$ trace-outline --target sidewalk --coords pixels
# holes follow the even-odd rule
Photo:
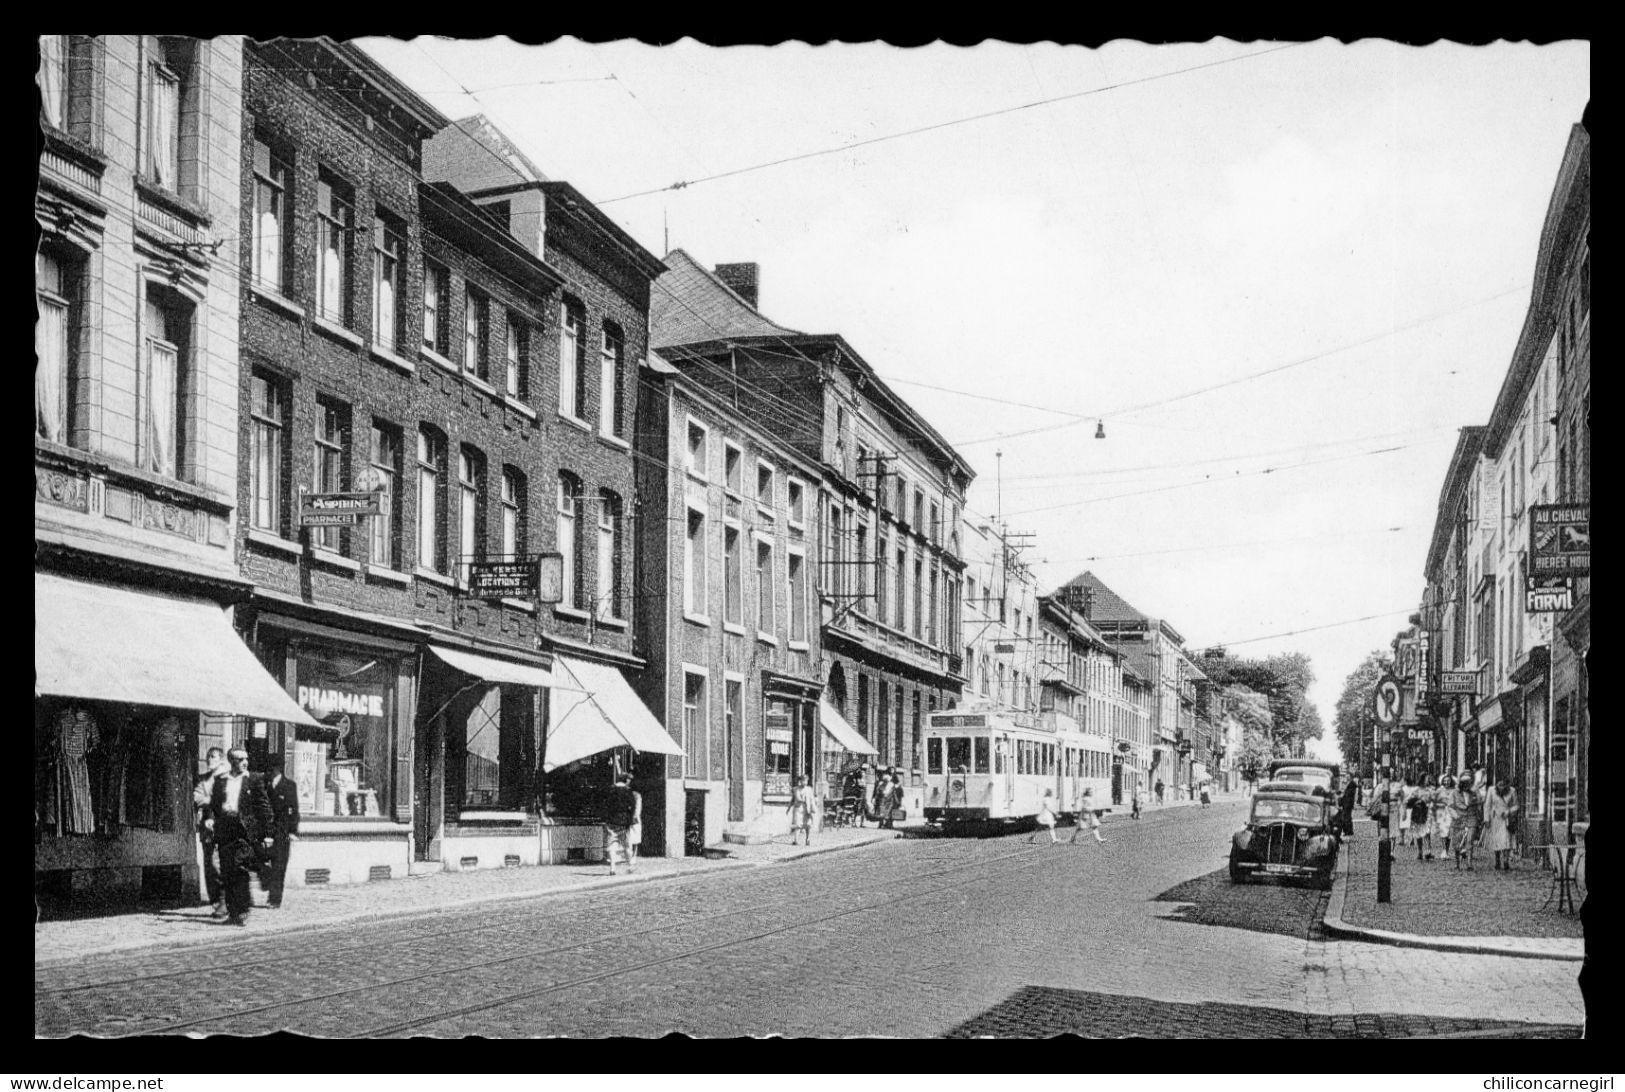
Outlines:
[[[281,934],[351,922],[433,912],[491,902],[569,895],[603,888],[655,882],[783,862],[893,840],[902,831],[870,828],[838,828],[818,833],[811,846],[789,844],[789,834],[758,845],[729,845],[719,857],[642,858],[635,872],[611,876],[604,864],[563,865],[454,873],[436,872],[374,883],[329,887],[289,887],[282,909],[268,910],[258,884],[251,885],[256,906],[245,928],[228,926],[213,918],[208,905],[36,923],[35,967],[101,954],[149,949],[230,943],[269,933]]]
[[[1394,845],[1390,903],[1377,903],[1377,823],[1363,820],[1356,823],[1356,839],[1343,847],[1323,926],[1329,935],[1408,947],[1574,961],[1583,958],[1583,930],[1577,913],[1558,913],[1555,900],[1544,909],[1553,874],[1532,860],[1517,862],[1511,872],[1493,869],[1493,854],[1477,853],[1473,871],[1457,870],[1453,861],[1436,851],[1434,861],[1418,861],[1414,844]]]

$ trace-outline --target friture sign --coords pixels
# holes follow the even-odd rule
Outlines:
[[[1442,694],[1463,694],[1476,695],[1478,691],[1478,672],[1442,671],[1439,676],[1438,692]]]
[[[1574,578],[1566,576],[1528,576],[1525,581],[1526,611],[1532,613],[1568,612],[1574,605]]]
[[[1589,503],[1579,504],[1530,505],[1530,535],[1529,574],[1534,577],[1589,574]]]
[[[359,524],[360,517],[380,515],[383,494],[376,492],[341,492],[337,493],[304,493],[300,495],[299,520],[300,526],[353,526]]]

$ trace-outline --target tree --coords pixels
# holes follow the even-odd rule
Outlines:
[[[1217,685],[1227,687],[1238,685],[1262,696],[1267,701],[1271,719],[1268,730],[1276,755],[1302,754],[1305,740],[1322,737],[1324,729],[1318,711],[1308,700],[1307,693],[1315,678],[1309,657],[1302,653],[1281,653],[1258,660],[1229,656],[1204,657],[1198,661],[1199,668]]]
[[[1225,688],[1225,700],[1230,713],[1242,726],[1242,743],[1235,763],[1244,780],[1255,783],[1266,770],[1270,760],[1278,755],[1274,734],[1274,718],[1266,696],[1244,685],[1233,684]]]
[[[1391,660],[1385,651],[1375,650],[1347,677],[1335,707],[1334,731],[1345,762],[1351,764],[1360,764],[1363,749],[1369,749],[1372,701],[1376,686],[1381,677],[1391,669]]]

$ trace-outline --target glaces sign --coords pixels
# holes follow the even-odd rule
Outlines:
[[[1530,505],[1530,531],[1529,576],[1536,577],[1588,575],[1590,571],[1589,560],[1589,504]]]

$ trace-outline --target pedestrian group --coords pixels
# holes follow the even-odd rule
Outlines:
[[[1507,779],[1501,778],[1489,787],[1484,769],[1476,764],[1457,776],[1442,773],[1435,784],[1426,778],[1413,786],[1402,776],[1392,783],[1385,778],[1377,785],[1367,814],[1380,822],[1393,822],[1400,845],[1415,843],[1418,861],[1442,860],[1447,852],[1458,869],[1474,870],[1476,850],[1482,848],[1492,853],[1495,870],[1510,870],[1522,807]],[[1352,827],[1352,795],[1344,789],[1344,814]]]
[[[248,750],[238,744],[228,751],[212,746],[206,753],[207,770],[197,781],[193,791],[194,816],[201,849],[205,890],[214,917],[234,926],[246,926],[253,905],[250,878],[257,874],[271,909],[281,908],[292,841],[296,841],[300,815],[297,785],[284,776],[284,760],[279,754],[268,757],[269,777],[250,771]]]

